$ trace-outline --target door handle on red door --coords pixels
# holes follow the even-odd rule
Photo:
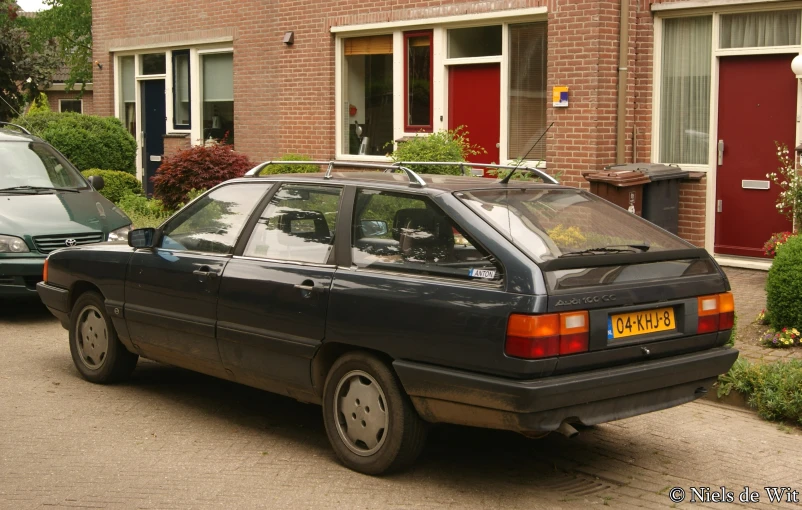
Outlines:
[[[718,144],[718,166],[723,165],[724,145],[724,141],[719,139]]]

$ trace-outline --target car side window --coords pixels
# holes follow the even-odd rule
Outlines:
[[[409,194],[360,189],[357,193],[352,230],[352,261],[359,267],[409,272],[480,281],[501,281],[502,269],[497,260],[459,228],[457,224],[427,198]]]
[[[195,251],[219,254],[230,254],[245,223],[256,205],[270,186],[268,183],[244,183],[223,186],[203,196],[181,211],[164,228],[160,247],[165,249]]]
[[[260,216],[243,254],[244,256],[313,263],[327,263],[333,246],[337,215],[342,191],[341,187],[299,184],[284,184],[274,195]]]

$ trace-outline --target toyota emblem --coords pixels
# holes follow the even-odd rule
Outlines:
[[[69,247],[75,246],[76,244],[76,240],[74,239],[66,239],[65,241],[65,245]]]

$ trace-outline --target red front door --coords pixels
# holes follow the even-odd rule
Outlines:
[[[719,71],[718,139],[723,148],[721,163],[717,166],[715,240],[715,253],[756,257],[763,256],[762,245],[776,232],[791,230],[791,222],[777,212],[775,205],[780,189],[773,183],[766,189],[759,189],[767,183],[766,173],[776,171],[779,165],[774,140],[785,143],[792,152],[795,146],[797,81],[791,69],[792,55],[764,55],[754,56],[721,57]]]
[[[449,66],[449,81],[448,128],[453,129],[463,125],[467,132],[467,138],[471,144],[481,146],[487,152],[468,157],[468,161],[478,163],[499,163],[500,117],[500,64],[480,64],[476,65]]]

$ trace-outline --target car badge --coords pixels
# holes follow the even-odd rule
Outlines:
[[[69,247],[75,246],[77,242],[75,239],[66,239],[65,241],[65,245]]]

